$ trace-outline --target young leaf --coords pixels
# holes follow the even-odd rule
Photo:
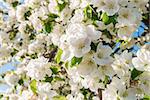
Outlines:
[[[45,23],[44,26],[44,31],[48,33],[50,33],[52,31],[54,24],[55,23],[49,21]]]
[[[3,97],[2,93],[1,95],[0,93],[0,99],[4,98]]]
[[[143,99],[140,100],[150,100],[150,95],[145,95]]]
[[[76,65],[80,64],[81,60],[82,62],[82,56],[81,58],[73,57],[71,61],[70,67],[71,66],[72,67]]]
[[[67,100],[65,96],[55,96],[54,95],[53,100]]]
[[[57,0],[56,0],[57,4],[56,10],[57,8],[60,13],[64,8],[65,8],[68,3],[64,0],[61,0],[64,2],[61,3]]]
[[[19,85],[23,85],[24,81],[23,79],[20,79],[18,82]]]
[[[56,76],[56,77],[53,78],[53,82],[62,81],[66,81],[64,79]]]
[[[107,13],[102,13],[101,17],[102,21],[106,24],[109,20],[109,15],[108,17]]]
[[[106,75],[105,74],[105,78],[103,82],[105,86],[106,88],[107,86],[107,84],[110,83],[110,77]]]
[[[143,71],[139,71],[134,68],[131,72],[131,79],[133,80],[138,76],[143,73]]]
[[[18,6],[17,5],[20,3],[17,1],[16,1],[12,3],[12,5],[14,8]]]
[[[57,14],[50,13],[49,12],[48,17],[47,19],[43,21],[44,25],[44,30],[46,33],[50,33],[52,30],[55,23],[54,23],[56,18],[59,17]]]
[[[35,53],[27,56],[31,57],[30,58],[34,59],[38,58],[37,53]]]
[[[26,11],[28,12],[25,12],[24,16],[25,20],[28,20],[28,17],[32,14],[31,11]]]
[[[46,75],[45,80],[42,81],[47,82],[51,83],[53,79],[53,77],[49,77],[47,76]]]
[[[58,3],[58,4],[57,8],[60,13],[66,6],[68,4],[65,2],[61,4]]]
[[[57,14],[49,13],[48,16],[48,21],[50,21],[50,22],[55,20],[55,19],[59,17]]]
[[[53,74],[57,74],[59,71],[58,67],[56,66],[55,66],[51,67],[51,69]]]
[[[36,84],[36,80],[32,80],[30,84],[30,89],[31,87],[32,92],[36,94],[37,88]]]
[[[19,52],[17,49],[13,48],[13,52],[12,50],[11,55],[12,57]]]
[[[59,64],[61,60],[61,56],[63,52],[60,48],[57,52],[56,57],[55,55],[55,59],[57,63],[58,64]]]
[[[10,32],[9,33],[9,39],[12,40],[16,37],[17,33],[13,31],[12,31]]]
[[[94,9],[94,7],[93,9],[90,5],[86,7],[83,12],[84,12],[84,15],[86,20],[89,19],[94,20],[92,21],[99,20],[99,13],[97,13]]]
[[[89,19],[87,18],[92,19],[92,8],[91,10],[89,6],[85,8],[84,11],[85,19]]]
[[[90,46],[91,46],[91,50],[95,51],[96,53],[98,43],[94,43],[92,42]]]

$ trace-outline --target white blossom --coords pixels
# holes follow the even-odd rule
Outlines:
[[[68,0],[70,1],[70,6],[68,6],[72,9],[78,8],[80,4],[80,0],[74,0],[76,1],[72,0]]]
[[[16,85],[18,83],[19,79],[18,75],[16,74],[11,73],[9,74],[10,73],[6,74],[5,79],[6,83],[11,86]]]
[[[131,75],[129,73],[129,69],[130,69],[132,65],[132,60],[131,62],[132,57],[132,53],[128,53],[128,51],[124,51],[121,55],[115,55],[115,60],[112,65],[112,67],[119,77],[126,76],[127,75]]]
[[[0,84],[0,100],[56,100],[85,100],[83,99],[97,100],[101,99],[106,100],[143,100],[145,96],[150,96],[150,50],[149,41],[150,37],[148,31],[148,16],[149,0],[4,0],[1,2],[0,13]],[[8,86],[6,89],[4,85]],[[135,35],[139,35],[136,38]]]
[[[27,66],[26,71],[27,69],[27,75],[28,75],[34,79],[41,80],[43,80],[46,75],[49,76],[51,76],[52,72],[50,68],[49,69],[50,65],[47,60],[47,59],[41,57],[41,58],[31,60]]]
[[[141,71],[150,71],[150,51],[145,49],[140,49],[139,51],[138,49],[137,56],[138,57],[134,57],[132,60],[132,62],[135,68]]]
[[[82,62],[77,66],[77,70],[80,75],[89,75],[94,71],[96,70],[97,66],[93,59],[91,57],[85,56],[84,55]]]
[[[18,21],[20,21],[20,22],[25,20],[24,15],[24,14],[28,9],[26,5],[19,5],[21,6],[17,6],[16,16]]]
[[[110,64],[112,63],[113,59],[110,55],[111,55],[112,51],[111,47],[107,46],[108,45],[104,46],[102,44],[98,44],[96,53],[94,54],[94,58],[93,58],[95,62],[99,65],[103,65]]]
[[[107,13],[107,14],[111,16],[118,12],[119,8],[118,0],[93,0],[92,2],[96,8],[97,7],[98,7],[97,11],[103,11]]]
[[[84,17],[84,14],[82,9],[77,9],[79,10],[76,10],[74,16],[71,18],[71,22],[74,23],[78,23],[79,21],[79,23],[83,21]]]
[[[38,89],[40,93],[47,93],[51,92],[51,84],[47,83],[39,83],[38,85]]]

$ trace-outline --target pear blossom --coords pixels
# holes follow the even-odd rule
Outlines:
[[[130,9],[132,8],[121,8],[118,13],[119,15],[117,19],[120,26],[134,25],[136,24],[135,21],[137,17],[137,14],[135,14],[139,12],[136,11],[135,13],[134,8],[133,8],[132,12]],[[135,15],[135,16],[134,17],[134,15]],[[139,18],[139,20],[140,20],[140,19]]]
[[[80,75],[87,75],[91,74],[91,72],[95,70],[97,67],[96,63],[94,61],[91,57],[87,57],[85,56],[80,64],[77,66],[77,70]]]
[[[103,11],[105,11],[108,15],[112,16],[113,15],[117,12],[118,12],[119,8],[120,8],[118,2],[118,0],[104,0],[105,5],[103,9]]]
[[[128,71],[132,65],[132,60],[131,62],[132,57],[132,53],[128,53],[128,51],[124,51],[121,55],[115,55],[115,60],[112,64],[111,67],[112,65],[113,70],[117,73],[118,77],[127,76],[125,75],[130,75]]]
[[[70,0],[70,6],[68,6],[72,9],[76,9],[75,8],[79,7],[81,1],[79,0],[73,1],[75,0]]]
[[[78,57],[82,57],[82,56],[87,53],[91,50],[90,43],[91,45],[91,40],[87,37],[71,37],[69,41],[70,47],[70,48],[72,51],[70,52],[72,52],[74,56]]]
[[[58,24],[57,23],[54,27],[54,28],[50,36],[51,38],[52,43],[56,45],[60,45],[61,40],[60,39],[63,34],[64,29],[63,29],[62,25]]]
[[[150,87],[149,89],[150,85],[150,82],[149,84],[150,80],[149,78],[150,74],[149,72],[145,72],[141,74],[138,78],[139,79],[141,83],[140,82],[139,86],[143,93],[147,94],[147,96],[150,92]]]
[[[98,44],[96,53],[94,54],[94,58],[93,58],[95,62],[99,65],[103,65],[110,64],[112,63],[113,59],[110,55],[111,55],[112,51],[111,47],[107,46],[103,46],[102,44]]]
[[[145,49],[140,49],[139,51],[138,49],[137,56],[138,57],[134,57],[132,60],[132,62],[135,68],[141,71],[150,71],[150,58],[149,60],[150,55],[150,51]]]
[[[50,65],[47,61],[47,59],[41,57],[41,58],[31,60],[27,66],[26,71],[27,69],[27,75],[28,75],[34,79],[41,80],[43,80],[46,75],[51,76],[52,72],[50,68],[49,69]]]
[[[21,5],[17,7],[16,16],[18,21],[24,21],[25,20],[24,15],[24,13],[28,10],[27,6],[23,5]]]
[[[87,34],[91,40],[91,41],[98,40],[101,36],[102,33],[101,32],[96,30],[93,25],[88,25],[87,28],[86,32],[87,30]]]
[[[73,54],[70,50],[70,46],[69,45],[67,41],[66,43],[67,39],[67,35],[62,35],[60,39],[61,40],[60,47],[63,51],[61,58],[62,61],[66,61],[71,60],[71,57],[72,59],[74,55]]]
[[[93,3],[95,7],[98,7],[97,11],[104,11],[105,12],[110,16],[114,15],[117,11],[118,13],[119,7],[118,0],[93,0],[92,3],[92,5]]]
[[[10,73],[6,74],[5,79],[6,83],[11,86],[16,85],[18,83],[19,79],[18,75],[16,74],[11,73],[9,74]]]
[[[118,37],[124,40],[128,40],[127,41],[131,40],[132,33],[136,31],[136,27],[133,25],[128,26],[120,27],[117,32]]]
[[[149,0],[4,0],[1,2],[0,13],[0,93],[0,100],[101,100],[140,100],[147,99],[150,95],[150,50],[149,41],[150,37],[148,31],[148,23]],[[3,86],[8,86],[5,90]]]
[[[84,14],[82,9],[78,9],[77,11],[76,9],[74,16],[71,18],[71,22],[74,23],[82,22],[84,18]]]
[[[101,21],[97,21],[96,24],[97,24],[99,29],[102,30],[106,29],[106,25],[102,22]]]
[[[38,86],[39,92],[44,93],[49,93],[51,89],[51,84],[47,83],[39,83]]]

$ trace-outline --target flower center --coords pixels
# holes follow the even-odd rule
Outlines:
[[[127,19],[128,19],[129,15],[128,13],[124,13],[122,16]]]
[[[109,9],[113,9],[114,7],[115,6],[111,3],[108,5]]]
[[[97,57],[101,59],[102,57],[103,59],[103,55],[100,51],[97,55]]]
[[[81,49],[85,47],[85,45],[86,44],[82,43],[79,45],[79,49]]]

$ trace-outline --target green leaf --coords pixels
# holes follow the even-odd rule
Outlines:
[[[57,2],[58,7],[57,5],[56,10],[57,8],[60,13],[66,6],[67,4],[67,2],[63,2],[62,4],[58,3],[58,1],[56,0]]]
[[[9,33],[9,39],[12,40],[16,37],[17,33],[18,32],[12,31],[10,32]]]
[[[20,3],[17,1],[16,1],[12,3],[12,5],[14,8],[18,6],[17,5]]]
[[[120,99],[117,95],[117,100],[121,100]]]
[[[63,52],[60,48],[57,52],[56,57],[55,55],[55,59],[58,65],[61,61],[61,56]]]
[[[69,64],[68,60],[67,63],[66,61],[64,65],[66,66],[64,67],[68,69]]]
[[[46,33],[50,33],[52,31],[54,24],[55,23],[49,21],[45,23],[44,26],[44,30]]]
[[[84,11],[85,19],[89,19],[87,18],[91,19],[92,17],[92,8],[91,10],[89,6],[85,8]]]
[[[55,19],[59,17],[57,14],[49,13],[48,16],[48,21],[50,21],[50,22],[55,20]]]
[[[88,89],[83,88],[79,90],[81,91],[81,92],[86,98],[86,96],[88,93],[89,92]]]
[[[149,13],[144,13],[146,14],[142,14],[144,15],[142,16],[144,20],[148,20],[149,18]]]
[[[36,94],[37,88],[36,83],[37,83],[35,79],[33,80],[32,80],[30,84],[30,89],[31,87],[32,92]]]
[[[90,46],[91,46],[91,50],[95,51],[96,53],[98,43],[94,43],[92,42]]]
[[[84,96],[84,100],[94,100],[92,98],[94,95],[94,93],[89,90],[91,89],[81,88],[80,91]]]
[[[23,79],[20,79],[18,82],[19,85],[23,85],[24,81]]]
[[[106,28],[105,30],[103,30],[102,34],[106,36],[108,37],[106,38],[112,39],[112,35],[110,33]]]
[[[34,59],[38,58],[37,53],[35,53],[27,56],[31,57],[30,58]]]
[[[44,30],[46,33],[50,33],[52,31],[53,27],[55,24],[56,23],[54,23],[56,18],[59,17],[57,14],[49,13],[48,16],[49,17],[45,20],[43,22],[44,26],[43,24],[44,28]]]
[[[134,68],[131,72],[131,79],[133,80],[138,76],[143,73],[143,71],[139,71]]]
[[[26,11],[28,12],[25,12],[24,16],[25,20],[28,20],[28,17],[32,14],[31,11]]]
[[[55,66],[51,67],[51,69],[53,74],[57,74],[59,71],[58,66]]]
[[[19,52],[17,49],[13,48],[13,52],[12,50],[11,55],[12,57]]]
[[[80,64],[81,60],[82,62],[82,56],[81,58],[73,57],[71,60],[70,68],[71,67],[72,67],[76,65]]]
[[[105,86],[106,88],[107,86],[107,84],[110,83],[110,77],[106,75],[105,74],[105,78],[103,82]]]
[[[0,93],[0,99],[4,98],[3,97],[2,93],[1,95]]]
[[[67,100],[65,96],[55,96],[54,95],[53,100]]]
[[[150,100],[150,95],[145,95],[143,99],[141,100]]]
[[[48,82],[51,83],[53,79],[53,77],[50,77],[46,76],[44,82]]]
[[[53,78],[53,82],[62,81],[66,81],[64,79],[56,76],[56,77]]]
[[[109,16],[109,21],[105,24],[110,24],[111,23],[116,24],[117,23],[117,19],[118,15],[112,15],[114,16]]]
[[[89,19],[94,20],[92,21],[99,20],[99,13],[98,13],[94,10],[95,9],[90,6],[86,6],[88,7],[84,8],[83,13],[84,11],[84,16],[86,20]]]
[[[29,35],[29,39],[32,40],[34,40],[36,36],[34,33],[30,33]]]
[[[108,24],[109,18],[109,17],[106,12],[103,12],[101,16],[102,21],[106,24],[107,22]]]
[[[117,23],[117,19],[118,15],[108,16],[107,13],[103,12],[101,16],[102,21],[107,25],[111,23],[116,24]]]

